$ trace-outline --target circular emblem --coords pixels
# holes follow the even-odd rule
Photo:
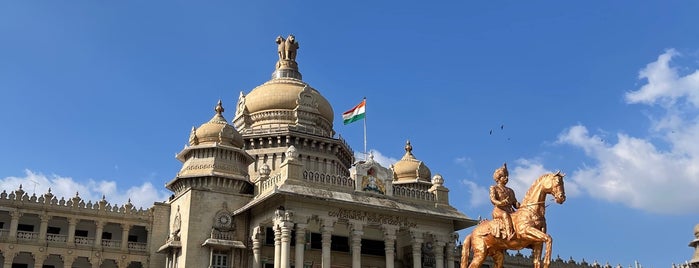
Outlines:
[[[231,222],[231,216],[226,214],[220,214],[218,218],[218,223],[222,226],[228,226]]]

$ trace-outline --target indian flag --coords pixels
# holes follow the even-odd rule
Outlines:
[[[347,111],[342,114],[343,120],[343,121],[345,125],[365,118],[365,111],[366,99],[362,100],[363,101],[351,109]]]

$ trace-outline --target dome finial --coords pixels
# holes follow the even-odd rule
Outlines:
[[[215,110],[217,114],[218,115],[222,115],[222,114],[224,111],[224,109],[222,105],[222,101],[219,99],[216,108],[215,106]]]
[[[411,144],[409,140],[406,141],[406,145],[405,147],[406,153],[411,154],[412,154],[412,148]]]
[[[276,64],[276,70],[273,72],[272,77],[273,79],[278,78],[290,78],[301,79],[301,75],[298,70],[298,66],[296,62],[297,49],[299,48],[299,44],[296,40],[294,35],[290,34],[286,39],[279,35],[275,41],[278,45],[278,53],[279,59]]]

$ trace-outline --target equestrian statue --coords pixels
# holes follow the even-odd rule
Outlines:
[[[566,199],[563,179],[565,175],[559,172],[543,174],[530,187],[521,203],[517,202],[513,190],[506,186],[509,175],[505,164],[495,171],[493,177],[497,184],[490,187],[490,195],[491,201],[494,205],[493,214],[493,219],[481,221],[469,235],[464,239],[461,257],[461,268],[479,268],[487,256],[492,256],[495,268],[502,268],[506,250],[517,250],[525,248],[531,248],[534,268],[541,268],[543,244],[547,244],[543,260],[543,268],[549,268],[551,259],[552,239],[550,235],[546,233],[545,204],[547,195],[552,195],[557,203],[562,204]],[[473,258],[469,264],[470,251],[473,251]]]

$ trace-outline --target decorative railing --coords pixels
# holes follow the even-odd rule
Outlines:
[[[17,232],[17,236],[18,240],[29,241],[39,240],[38,239],[39,234],[36,232],[18,231]]]
[[[102,247],[109,248],[120,248],[121,246],[121,240],[113,240],[103,239],[101,242]]]
[[[303,179],[309,181],[317,183],[335,186],[338,186],[342,188],[346,188],[350,190],[354,190],[355,186],[355,180],[348,177],[344,177],[336,175],[325,174],[315,171],[305,170],[303,173]]]
[[[11,232],[7,229],[0,229],[0,240],[5,240],[9,238],[9,232]]]
[[[54,243],[66,243],[67,241],[67,235],[53,234],[47,234],[46,238],[47,242]]]
[[[75,244],[78,245],[86,246],[90,246],[94,245],[94,240],[93,238],[83,237],[77,237],[76,235],[75,240]]]
[[[0,193],[0,206],[8,205],[14,207],[13,203],[20,202],[28,209],[41,208],[48,206],[52,207],[52,211],[70,211],[79,210],[96,215],[101,212],[105,212],[109,215],[123,217],[124,214],[131,215],[135,218],[147,219],[150,212],[148,209],[136,208],[130,201],[123,205],[111,204],[104,199],[94,202],[90,200],[84,200],[77,195],[71,198],[58,197],[49,192],[39,196],[32,194],[31,196],[20,187],[18,190],[8,192],[4,190]]]
[[[435,195],[425,190],[420,190],[398,185],[393,185],[393,196],[398,197],[404,198],[413,199],[424,201],[435,201]]]
[[[147,247],[147,245],[146,243],[136,242],[128,242],[128,248],[129,250],[138,251],[146,251]]]
[[[260,182],[259,191],[261,193],[263,193],[271,189],[276,185],[277,185],[281,182],[282,178],[281,173],[279,173],[272,176],[271,176],[265,180]]]
[[[229,240],[234,240],[233,232],[225,231],[218,231],[214,230],[213,232],[212,230],[211,237],[212,239]]]

